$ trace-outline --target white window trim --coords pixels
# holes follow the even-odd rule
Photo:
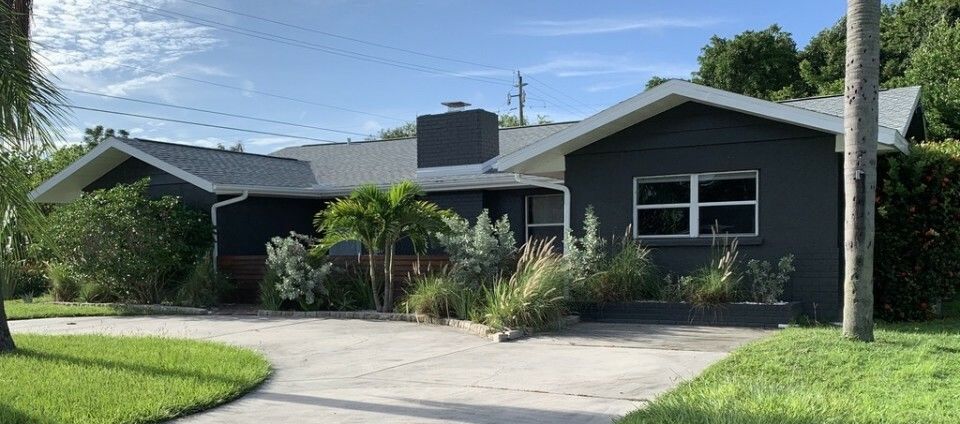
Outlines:
[[[633,229],[633,238],[659,239],[672,238],[694,238],[711,237],[711,234],[703,235],[699,234],[699,207],[726,206],[739,206],[754,205],[754,233],[736,233],[724,234],[725,236],[740,237],[754,237],[759,236],[759,201],[760,191],[758,170],[739,170],[737,171],[705,172],[692,174],[651,175],[634,177],[632,181],[633,185],[633,208],[632,213]],[[701,176],[709,176],[729,174],[739,174],[752,173],[756,186],[755,191],[756,195],[755,200],[737,201],[709,202],[699,203],[699,181]],[[657,178],[668,178],[671,177],[690,177],[690,202],[681,203],[646,205],[638,205],[638,185],[641,180]],[[643,235],[638,234],[637,210],[671,209],[689,208],[689,234]]]
[[[564,222],[550,223],[530,223],[530,216],[529,212],[530,204],[530,199],[540,197],[563,197],[563,194],[539,194],[537,195],[528,195],[524,196],[524,208],[525,236],[524,241],[529,240],[530,236],[530,228],[547,227],[565,227]]]

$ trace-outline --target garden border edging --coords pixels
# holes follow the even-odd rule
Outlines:
[[[392,321],[401,321],[452,327],[467,333],[487,338],[495,342],[505,342],[520,339],[530,334],[520,330],[508,330],[498,331],[489,326],[471,321],[451,318],[438,318],[420,314],[400,313],[385,313],[373,311],[284,311],[258,310],[257,317],[314,318],[356,319]],[[563,320],[562,324],[567,325],[579,322],[579,317],[569,316]]]

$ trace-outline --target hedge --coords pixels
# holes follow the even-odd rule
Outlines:
[[[875,254],[875,308],[877,317],[884,320],[915,320],[928,319],[936,315],[936,306],[956,295],[960,281],[960,141],[949,140],[942,142],[929,142],[913,146],[910,155],[890,155],[883,157],[879,165],[879,180],[877,202]]]

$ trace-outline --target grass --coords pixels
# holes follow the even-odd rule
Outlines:
[[[111,306],[91,306],[65,305],[53,303],[52,299],[48,297],[42,298],[36,298],[30,303],[26,303],[21,300],[6,300],[4,304],[8,320],[16,320],[40,318],[63,317],[92,316],[127,315],[137,313],[123,308]]]
[[[960,318],[952,318],[924,323],[879,325],[876,332],[876,342],[869,344],[842,340],[839,329],[831,327],[806,327],[790,328],[736,350],[727,358],[710,367],[700,376],[659,397],[645,408],[634,412],[620,420],[618,424],[653,423],[776,423],[785,424],[816,423],[960,423],[960,410],[956,406],[960,400]]]
[[[157,422],[214,406],[242,395],[262,382],[270,373],[269,363],[260,355],[251,351],[215,343],[150,337],[116,337],[97,335],[72,335],[60,336],[23,334],[15,337],[18,347],[16,353],[0,356],[0,422],[49,424],[72,423],[148,423]]]

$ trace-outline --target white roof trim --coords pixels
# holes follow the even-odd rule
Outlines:
[[[134,157],[209,192],[214,192],[214,184],[209,181],[187,172],[175,166],[161,160],[115,138],[111,138],[101,142],[98,146],[30,192],[29,198],[35,201],[56,203],[65,202],[75,199],[83,188],[93,182],[130,157]],[[77,175],[80,180],[68,187],[63,187],[73,175]],[[117,151],[122,155],[116,155]]]
[[[697,102],[835,134],[844,134],[843,118],[783,104],[772,102],[679,80],[670,80],[602,111],[556,133],[500,158],[496,166],[500,171],[519,172],[547,172],[564,170],[563,156],[598,140],[688,101]],[[906,140],[896,129],[880,127],[878,143],[892,146],[905,153],[909,150]],[[529,162],[535,158],[543,163],[535,165]]]

